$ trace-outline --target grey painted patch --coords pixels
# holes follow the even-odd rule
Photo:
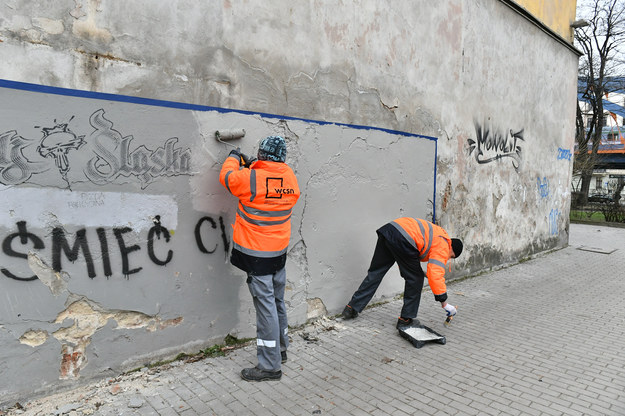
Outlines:
[[[125,368],[171,355],[187,347],[181,340],[197,347],[221,340],[227,333],[249,336],[254,326],[251,300],[244,284],[244,274],[227,263],[237,201],[218,183],[219,168],[231,149],[214,139],[216,130],[245,129],[246,137],[229,141],[248,154],[254,154],[258,140],[274,133],[287,137],[288,159],[297,176],[303,194],[293,213],[291,248],[287,265],[289,321],[295,325],[324,316],[344,302],[344,283],[361,278],[350,271],[359,269],[375,239],[374,228],[404,212],[425,218],[432,213],[436,140],[398,132],[293,119],[284,120],[268,115],[218,111],[210,108],[181,109],[175,106],[145,105],[95,97],[77,97],[0,87],[0,98],[13,104],[0,114],[0,181],[4,198],[0,230],[2,264],[0,290],[9,295],[0,312],[0,321],[21,341],[17,345],[36,348],[48,365],[12,384],[15,393],[32,388],[32,377],[49,383],[93,378],[112,368]],[[11,359],[2,361],[14,375],[28,358],[21,350],[0,340],[0,347]],[[27,324],[31,308],[17,300],[23,297],[39,302],[37,325]],[[380,294],[395,294],[396,286],[380,287]],[[379,166],[394,167],[381,172]],[[412,154],[408,162],[401,155]],[[398,187],[388,185],[399,179]],[[328,238],[337,244],[329,247]]]
[[[92,227],[107,226],[115,226],[119,227],[130,226],[139,230],[148,230],[153,225],[154,217],[142,215],[141,211],[127,211],[127,206],[151,206],[154,212],[160,213],[160,221],[173,229],[177,228],[178,213],[176,200],[171,195],[152,195],[148,193],[113,192],[79,192],[67,190],[61,190],[49,187],[35,192],[30,188],[17,188],[0,185],[0,193],[4,192],[12,197],[0,200],[0,223],[5,227],[10,227],[15,224],[15,217],[19,212],[19,217],[31,226],[42,228],[49,224],[56,224]],[[31,177],[33,184],[35,179]]]

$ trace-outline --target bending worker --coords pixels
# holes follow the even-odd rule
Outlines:
[[[459,256],[463,248],[462,240],[450,238],[444,229],[426,220],[404,217],[390,222],[377,230],[378,239],[367,275],[342,312],[344,319],[353,319],[362,311],[372,298],[385,275],[396,261],[400,272],[405,281],[403,305],[396,327],[418,325],[417,317],[424,280],[424,274],[420,262],[427,262],[427,278],[436,301],[440,302],[448,316],[454,316],[457,312],[455,307],[447,303],[447,295],[445,281],[445,267],[448,260]]]
[[[283,137],[271,135],[260,142],[256,161],[250,164],[238,150],[232,150],[223,164],[219,178],[222,185],[239,200],[233,232],[233,247],[230,263],[247,273],[247,283],[255,305],[257,329],[257,353],[258,363],[256,367],[243,369],[241,373],[242,378],[249,381],[278,380],[282,377],[281,364],[287,360],[288,336],[288,327],[284,295],[286,283],[285,261],[291,233],[291,211],[300,195],[297,180],[291,168],[285,162],[287,146]]]

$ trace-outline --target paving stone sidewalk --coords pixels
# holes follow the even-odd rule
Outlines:
[[[186,363],[181,362],[101,381],[75,390],[29,402],[5,411],[6,415],[317,415],[625,415],[625,229],[571,223],[570,246],[500,270],[449,284],[450,301],[458,306],[459,313],[449,328],[443,327],[444,313],[429,291],[423,293],[419,317],[421,322],[446,336],[446,345],[428,344],[418,350],[398,335],[395,324],[402,300],[396,300],[365,310],[356,320],[325,319],[291,333],[292,342],[282,381],[253,383],[243,381],[239,375],[241,368],[255,365],[255,346],[250,346],[230,352],[227,356]]]

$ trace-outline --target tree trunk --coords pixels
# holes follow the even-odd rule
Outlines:
[[[589,170],[583,170],[581,174],[580,202],[581,205],[585,205],[587,203],[589,190],[592,177],[592,170],[588,171]]]
[[[623,189],[625,185],[625,181],[623,177],[619,177],[618,180],[617,186],[614,192],[614,203],[618,205],[621,198],[621,192]]]

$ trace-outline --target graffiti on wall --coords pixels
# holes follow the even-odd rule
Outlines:
[[[537,183],[539,194],[541,198],[547,198],[549,195],[549,183],[547,178],[545,177],[542,178],[538,177],[537,179]]]
[[[57,124],[53,127],[49,128],[42,128],[43,136],[38,145],[37,151],[42,157],[54,159],[56,166],[64,181],[68,183],[67,174],[70,168],[67,156],[70,150],[77,150],[85,144],[84,135],[78,136],[71,131],[68,127],[69,122],[64,124]],[[70,122],[75,117],[71,116]]]
[[[0,183],[6,185],[16,185],[26,183],[40,184],[34,177],[55,168],[58,170],[60,179],[71,189],[71,184],[68,175],[71,169],[81,170],[83,178],[97,185],[103,185],[114,182],[119,178],[133,179],[139,182],[143,190],[157,178],[191,174],[191,152],[189,148],[177,147],[178,137],[169,137],[159,148],[150,149],[143,145],[132,148],[133,135],[125,136],[114,128],[114,123],[105,117],[104,109],[100,109],[90,114],[87,131],[76,133],[80,126],[70,128],[70,123],[75,120],[73,115],[67,123],[54,121],[53,125],[44,127],[34,126],[43,132],[39,139],[29,139],[22,137],[15,129],[0,133]],[[80,152],[80,160],[87,161],[79,166],[72,166],[69,156]]]
[[[564,160],[571,161],[572,156],[572,152],[568,149],[558,148],[558,151],[557,160]]]
[[[522,153],[521,142],[524,141],[524,129],[518,130],[509,129],[504,133],[491,129],[488,125],[475,122],[476,140],[468,139],[470,149],[469,154],[475,153],[475,159],[480,164],[487,164],[502,159],[507,158],[511,159],[512,165],[518,173],[522,158]]]
[[[550,234],[553,236],[557,236],[559,233],[558,225],[559,219],[561,215],[559,209],[555,208],[550,211],[549,218],[549,226]]]
[[[132,275],[140,272],[144,268],[136,265],[136,257],[142,249],[141,245],[128,243],[127,235],[134,230],[129,227],[118,227],[110,229],[99,227],[95,229],[95,235],[82,228],[73,232],[73,241],[69,238],[65,229],[61,227],[55,227],[51,232],[49,244],[51,249],[52,269],[56,272],[62,272],[64,259],[73,263],[82,257],[86,266],[87,275],[92,279],[97,277],[100,271],[107,279],[114,274],[111,259],[112,250],[116,250],[121,259],[121,268],[118,273],[128,279]],[[41,237],[28,230],[27,221],[17,221],[16,230],[3,238],[2,243],[2,252],[10,258],[27,260],[29,249],[40,251],[45,249],[46,245]],[[166,247],[172,239],[170,231],[160,223],[160,215],[156,215],[153,226],[147,231],[147,255],[151,262],[159,266],[165,266],[173,260],[174,252]],[[223,246],[224,252],[227,256],[229,244],[223,217],[219,216],[217,220],[207,215],[198,220],[194,230],[195,241],[199,251],[206,254],[214,254],[218,248],[217,242],[214,247],[206,247],[207,233],[218,229]],[[35,275],[22,275],[3,266],[0,271],[5,277],[21,281],[31,281],[39,278]],[[98,257],[101,262],[96,264]],[[95,251],[100,255],[94,256]]]

